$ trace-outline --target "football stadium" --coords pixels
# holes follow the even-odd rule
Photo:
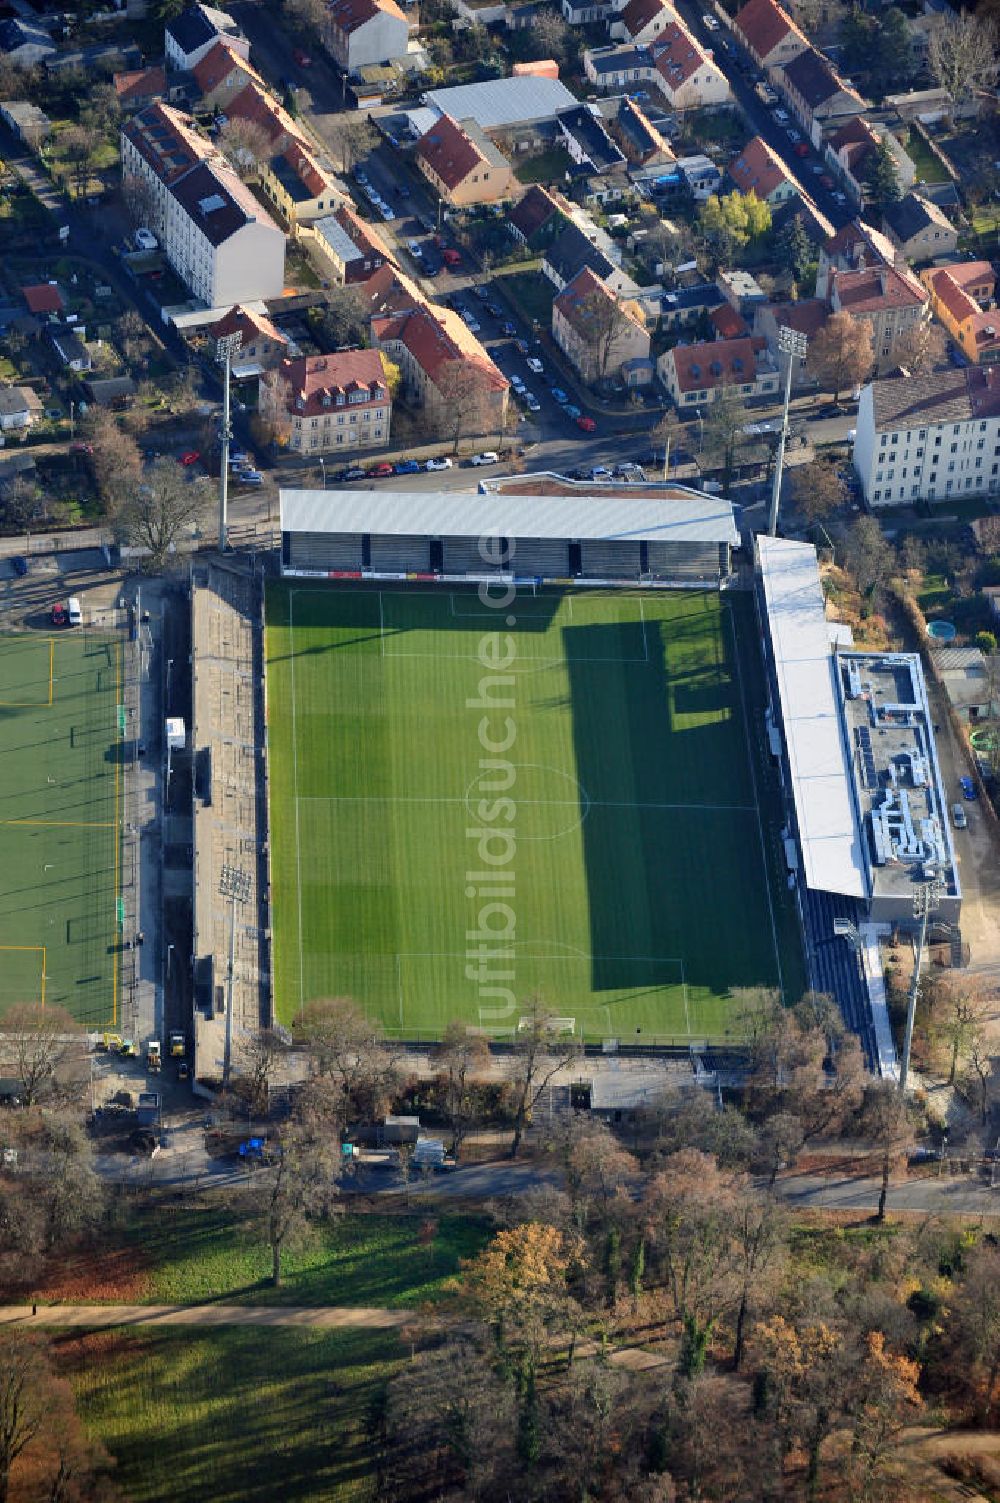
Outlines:
[[[121,697],[121,643],[95,634],[66,633],[57,635],[26,634],[0,636],[0,761],[4,770],[0,788],[0,1010],[18,1002],[62,1006],[90,1030],[116,1022],[119,1010],[119,938],[116,916],[120,864],[119,813],[121,768],[117,710]]]
[[[457,580],[308,578],[291,576],[269,585],[266,606],[273,1005],[285,1024],[312,998],[348,994],[381,1020],[389,1037],[433,1040],[455,1018],[501,1039],[515,1033],[525,998],[535,994],[585,1041],[682,1045],[727,1037],[734,988],[768,985],[796,999],[805,984],[798,925],[783,863],[777,783],[761,736],[764,686],[751,598],[718,590],[719,539],[707,539],[715,588],[645,589],[513,581],[498,593]],[[318,535],[313,511],[308,544],[315,565]]]

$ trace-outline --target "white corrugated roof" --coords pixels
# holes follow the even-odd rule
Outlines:
[[[442,491],[436,492],[280,489],[281,531],[442,537],[492,537],[583,540],[620,540],[739,544],[730,501],[697,493],[673,499],[654,498],[638,492],[625,497],[578,494],[567,496],[531,496]]]
[[[851,774],[844,743],[834,661],[815,551],[811,545],[761,536],[757,541],[763,587],[768,613],[784,733],[806,879],[810,888],[857,897],[866,897],[865,866],[851,789]]]
[[[530,75],[512,77],[427,91],[423,96],[424,103],[460,122],[472,118],[484,129],[488,130],[553,117],[560,110],[577,106],[578,101],[560,80]]]

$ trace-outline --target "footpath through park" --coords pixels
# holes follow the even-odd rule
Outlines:
[[[192,1305],[154,1304],[113,1305],[37,1304],[0,1306],[0,1324],[42,1328],[53,1327],[108,1328],[126,1326],[289,1326],[350,1329],[396,1329],[412,1321],[416,1313],[408,1309],[330,1306],[274,1306],[209,1303]]]

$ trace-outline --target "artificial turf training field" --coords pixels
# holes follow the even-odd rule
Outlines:
[[[536,991],[586,1039],[715,1038],[725,1033],[731,987],[784,986],[800,966],[782,882],[769,868],[771,839],[758,809],[731,611],[737,608],[714,593],[521,593],[507,614],[484,606],[475,593],[277,584],[269,590],[267,638],[275,991],[277,1015],[288,1023],[312,997],[350,994],[398,1037],[438,1035],[453,1017],[508,1033],[521,1011],[482,993],[474,957],[486,895],[466,874],[485,869],[477,846],[487,804],[512,772],[481,769],[479,697],[490,633],[503,632],[498,652],[514,651],[513,684],[486,691],[514,702],[489,714],[487,739],[514,744],[493,759],[513,767],[510,809],[492,825],[512,832],[517,850],[496,869],[515,891],[504,900],[516,919],[512,961],[493,963],[515,973],[501,982],[521,999]],[[510,924],[498,910],[486,923]]]
[[[119,847],[117,830],[120,774],[116,708],[120,695],[120,643],[85,633],[0,635],[0,1011],[18,1001],[63,1006],[89,1028],[111,1023],[117,1010],[118,944],[115,909],[118,886]]]

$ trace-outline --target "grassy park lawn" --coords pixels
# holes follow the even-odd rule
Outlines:
[[[403,1359],[396,1333],[279,1328],[188,1329],[168,1331],[101,1332],[67,1336],[58,1343],[63,1368],[74,1384],[83,1421],[104,1443],[117,1462],[115,1481],[132,1503],[274,1503],[356,1503],[371,1497],[370,1417],[389,1378]]]

